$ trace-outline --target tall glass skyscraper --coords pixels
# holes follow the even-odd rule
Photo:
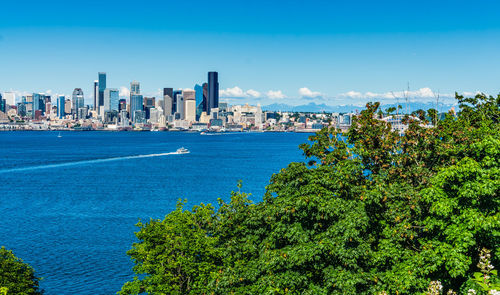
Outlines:
[[[180,90],[177,90],[173,91],[172,111],[172,114],[176,114],[174,113],[178,112],[178,95],[179,97],[182,93],[182,91]]]
[[[59,96],[57,100],[57,114],[59,118],[63,118],[65,115],[65,96]]]
[[[143,111],[143,96],[141,95],[132,95],[131,93],[130,98],[130,118],[132,122],[135,122],[135,119],[136,111]]]
[[[94,98],[93,109],[97,111],[98,109],[98,98],[99,94],[98,85],[98,80],[95,80],[93,84],[94,96]]]
[[[104,91],[106,88],[106,73],[104,72],[99,72],[98,75],[98,106],[103,106],[104,104]],[[97,110],[99,109],[97,106]]]
[[[104,92],[104,111],[108,111],[118,110],[119,98],[119,93],[118,89],[114,89],[107,88]]]
[[[130,95],[139,95],[140,93],[140,83],[136,81],[132,81],[134,82],[131,82],[130,87]]]
[[[200,117],[202,112],[206,112],[207,100],[207,83],[203,83],[203,86],[196,84],[194,88],[196,93],[196,120],[199,120]]]
[[[218,76],[218,72],[208,72],[208,99],[207,114],[210,114],[212,108],[218,108],[219,98],[219,89]]]
[[[74,115],[78,114],[78,109],[84,107],[84,99],[83,92],[81,88],[75,88],[72,95],[72,114]]]

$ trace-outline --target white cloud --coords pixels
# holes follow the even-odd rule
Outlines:
[[[282,99],[286,97],[282,92],[281,90],[273,91],[275,90],[269,90],[266,94],[268,98],[273,99]]]
[[[119,90],[119,96],[122,97],[129,97],[130,93],[130,90],[126,87],[125,86],[121,86]]]
[[[300,96],[305,97],[313,98],[322,96],[322,94],[321,93],[316,91],[312,91],[308,88],[306,87],[302,87],[304,88],[300,88],[299,91]]]
[[[234,87],[221,90],[219,92],[220,97],[229,98],[246,98],[250,97],[253,98],[257,98],[261,97],[261,93],[255,90],[251,89],[244,91],[240,88],[240,87],[236,86]]]
[[[261,93],[255,90],[251,89],[247,90],[249,91],[246,91],[247,94],[252,97],[256,98],[261,97]]]

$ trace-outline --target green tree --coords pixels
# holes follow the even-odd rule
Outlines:
[[[142,228],[141,244],[147,243],[151,236],[163,237],[166,232],[174,231],[201,241],[202,248],[189,239],[185,251],[169,251],[174,246],[158,237],[154,251],[136,244],[134,248],[143,249],[141,256],[159,257],[172,263],[186,256],[196,260],[200,249],[210,254],[206,261],[207,267],[202,276],[192,276],[193,284],[207,287],[197,293],[232,294],[376,294],[383,291],[392,294],[416,294],[425,292],[431,281],[440,281],[447,289],[462,290],[470,284],[476,268],[472,257],[477,257],[478,247],[492,248],[494,258],[500,244],[498,214],[499,154],[498,98],[481,95],[472,99],[456,96],[461,107],[458,117],[450,115],[430,129],[407,116],[404,121],[409,125],[404,136],[392,131],[390,123],[377,119],[380,103],[369,103],[359,116],[355,117],[351,127],[344,137],[336,128],[325,128],[309,138],[309,143],[300,145],[307,163],[292,163],[271,178],[262,202],[254,204],[248,201],[248,196],[240,192],[232,193],[230,203],[220,202],[217,213],[211,209],[204,215],[205,227],[185,226],[176,221],[179,215],[195,213],[179,208],[165,218],[163,226],[153,236],[149,231],[156,225],[148,224]],[[148,293],[164,291],[168,282],[160,278],[176,276],[173,268],[148,283],[151,289],[136,289]],[[148,278],[157,273],[158,261],[151,260],[151,269],[137,269]]]
[[[39,282],[40,278],[36,277],[34,270],[31,266],[25,263],[19,258],[15,256],[11,250],[4,249],[6,248],[1,246],[0,251],[0,292],[6,292],[6,294],[40,294],[44,293],[39,288]]]
[[[141,276],[136,276],[133,281],[125,283],[119,294],[208,294],[207,286],[212,280],[217,263],[220,259],[219,249],[216,249],[217,237],[213,235],[211,230],[214,212],[212,206],[206,205],[195,206],[191,211],[183,210],[183,203],[179,201],[176,210],[167,215],[164,220],[151,220],[147,223],[138,222],[137,226],[141,229],[135,234],[140,241],[134,244],[132,249],[127,252],[135,262],[134,271]]]

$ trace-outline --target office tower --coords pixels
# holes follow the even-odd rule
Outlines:
[[[25,101],[23,102],[21,102],[17,104],[18,115],[21,117],[25,117],[27,114],[26,105]]]
[[[182,95],[182,91],[180,90],[176,90],[175,92],[174,90],[174,95],[175,113],[174,111],[175,118],[180,119],[184,119],[184,99]]]
[[[132,95],[131,93],[130,98],[130,117],[131,121],[135,123],[136,121],[135,115],[137,114],[137,111],[143,111],[143,96],[141,95]]]
[[[171,88],[164,88],[163,91],[163,97],[164,95],[163,104],[163,112],[165,116],[166,117],[172,115],[173,105],[173,89]]]
[[[196,121],[196,92],[193,90],[185,90],[181,93],[184,99],[184,119],[189,122],[193,122]]]
[[[15,98],[15,93],[13,92],[5,92],[2,98],[6,100],[6,104],[10,106],[14,106],[16,105]]]
[[[134,82],[131,82],[130,87],[130,95],[139,95],[140,93],[140,83],[136,81],[132,81]]]
[[[104,92],[104,112],[108,111],[109,112],[114,110],[118,110],[119,98],[119,93],[118,89],[107,88]]]
[[[119,113],[119,117],[120,127],[128,127],[129,125],[128,112],[124,109],[122,109]]]
[[[63,118],[65,114],[65,96],[59,96],[57,100],[57,115],[59,118]]]
[[[94,99],[93,110],[97,111],[99,104],[98,106],[99,99],[98,101],[99,91],[98,80],[95,80],[94,83],[94,88],[93,86],[94,92]]]
[[[71,106],[71,101],[70,99],[66,99],[65,102],[65,110],[64,108],[65,114],[71,114],[72,104]]]
[[[33,93],[32,98],[32,112],[31,114],[33,119],[35,116],[36,110],[42,110],[44,107],[44,103],[42,97],[42,95],[38,93]]]
[[[84,101],[83,92],[81,88],[75,88],[72,95],[72,112],[70,112],[74,115],[77,115],[78,109],[83,107],[84,105]]]
[[[207,98],[207,83],[204,83],[201,85],[196,84],[194,88],[196,93],[196,120],[198,121],[200,117],[202,112],[206,112]]]
[[[45,115],[48,116],[51,114],[51,109],[52,105],[50,101],[51,100],[47,101],[46,100],[45,107]]]
[[[210,114],[212,108],[218,108],[219,98],[219,92],[218,73],[216,72],[208,72],[208,99],[207,114]]]
[[[127,107],[126,99],[120,99],[119,102],[118,110],[120,113],[123,109],[124,110],[126,111]]]
[[[85,119],[87,116],[88,112],[88,108],[86,107],[80,107],[77,112],[77,118],[80,119]]]
[[[148,119],[150,118],[150,110],[154,108],[155,104],[155,97],[144,97],[143,100],[143,108],[145,112],[145,118]]]
[[[104,106],[104,91],[107,87],[106,86],[106,73],[104,72],[99,72],[98,75],[98,98],[99,98],[98,102],[98,106]]]
[[[173,92],[172,109],[172,114],[174,114],[176,113],[178,109],[177,105],[178,101],[178,96],[182,94],[182,91],[180,90],[174,90]]]

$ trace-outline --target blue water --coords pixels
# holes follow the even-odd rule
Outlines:
[[[115,294],[125,282],[133,277],[131,260],[125,253],[136,240],[134,234],[138,219],[162,218],[174,209],[178,198],[188,198],[188,207],[200,203],[216,203],[217,198],[228,200],[231,190],[235,190],[238,179],[243,181],[243,191],[251,193],[254,201],[260,201],[271,176],[292,161],[303,161],[303,156],[297,145],[307,140],[307,134],[284,133],[250,133],[215,135],[202,135],[191,133],[152,132],[62,132],[58,139],[58,132],[0,132],[0,182],[1,186],[0,209],[0,243],[35,268],[37,275],[42,276],[41,287],[49,294]],[[182,146],[189,149],[189,154],[169,154]]]

